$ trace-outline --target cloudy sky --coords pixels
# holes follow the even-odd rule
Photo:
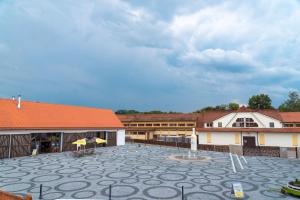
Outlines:
[[[246,103],[249,96],[259,93],[266,93],[270,95],[275,106],[280,104],[291,90],[300,90],[300,1],[294,0],[229,1],[213,0],[144,0],[78,0],[26,1],[0,0],[0,97],[10,97],[20,93],[25,99],[50,102],[120,109],[125,109],[177,111],[193,111],[205,106],[231,102]]]

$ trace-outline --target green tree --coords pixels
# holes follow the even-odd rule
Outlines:
[[[249,98],[249,100],[248,104],[249,108],[254,109],[268,109],[273,108],[271,104],[272,104],[272,101],[268,95],[264,94],[258,94],[260,95],[255,95]]]
[[[299,94],[295,91],[291,92],[289,92],[289,98],[283,103],[279,106],[279,110],[283,112],[299,112],[300,110],[300,101]]]
[[[159,110],[154,110],[152,111],[144,112],[144,114],[161,114],[166,113]]]
[[[228,108],[229,106],[229,110],[238,110],[239,108],[239,104],[235,103],[231,102],[233,103],[229,103]]]
[[[118,110],[114,113],[119,114],[138,114],[141,112],[134,110],[130,110],[120,109],[122,110]]]

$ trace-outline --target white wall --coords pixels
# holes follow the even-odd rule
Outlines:
[[[203,132],[197,132],[199,140],[198,143],[200,144],[204,144],[221,145],[235,145],[235,135],[240,133],[221,132],[211,132],[211,143],[207,143],[207,134],[209,133]]]
[[[119,130],[117,132],[117,146],[124,145],[125,145],[125,130],[123,129]]]
[[[265,145],[260,145],[263,146],[272,146],[289,147],[300,147],[299,142],[300,144],[300,135],[299,133],[297,134],[298,138],[298,146],[293,146],[292,140],[293,134],[289,133],[264,133],[265,141]]]
[[[213,122],[213,127],[218,127],[218,122],[222,122],[222,127],[232,127],[232,125],[236,120],[238,118],[251,118],[258,124],[258,128],[270,128],[270,122],[274,122],[274,128],[282,128],[282,125],[280,121],[271,117],[267,116],[257,112],[242,112],[240,113],[231,113],[220,118],[214,121]],[[206,128],[206,123],[205,126]]]
[[[257,146],[268,146],[289,147],[300,147],[300,133],[297,133],[298,142],[298,146],[293,146],[292,139],[292,138],[294,134],[290,133],[262,133],[264,137],[265,143],[264,145],[259,145],[258,143],[259,137],[257,138],[257,133],[252,132],[243,132],[241,138],[240,136],[241,142],[242,144],[243,142],[243,136],[253,136],[255,137],[255,141]],[[236,134],[241,134],[237,132],[211,132],[211,143],[207,143],[207,136],[208,132],[197,132],[198,138],[199,138],[198,143],[201,144],[222,145],[237,145],[239,144],[235,144],[235,140]],[[261,133],[258,133],[259,136]]]

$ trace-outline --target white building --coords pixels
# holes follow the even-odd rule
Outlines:
[[[257,111],[244,108],[237,111],[227,112],[210,112],[210,117],[206,118],[205,114],[201,121],[202,126],[198,126],[197,131],[199,146],[200,149],[212,150],[217,149],[221,151],[234,151],[240,154],[249,155],[266,155],[287,157],[299,157],[300,137],[300,112],[285,112],[283,113],[276,110],[261,110]]]

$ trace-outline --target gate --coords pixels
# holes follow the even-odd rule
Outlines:
[[[11,153],[11,157],[15,157],[26,156],[31,155],[31,135],[29,134],[24,135],[20,135],[16,134],[17,135],[12,135],[12,140]]]
[[[10,139],[8,138],[11,136],[7,135],[0,135],[0,159],[7,158],[9,157],[9,143]]]

